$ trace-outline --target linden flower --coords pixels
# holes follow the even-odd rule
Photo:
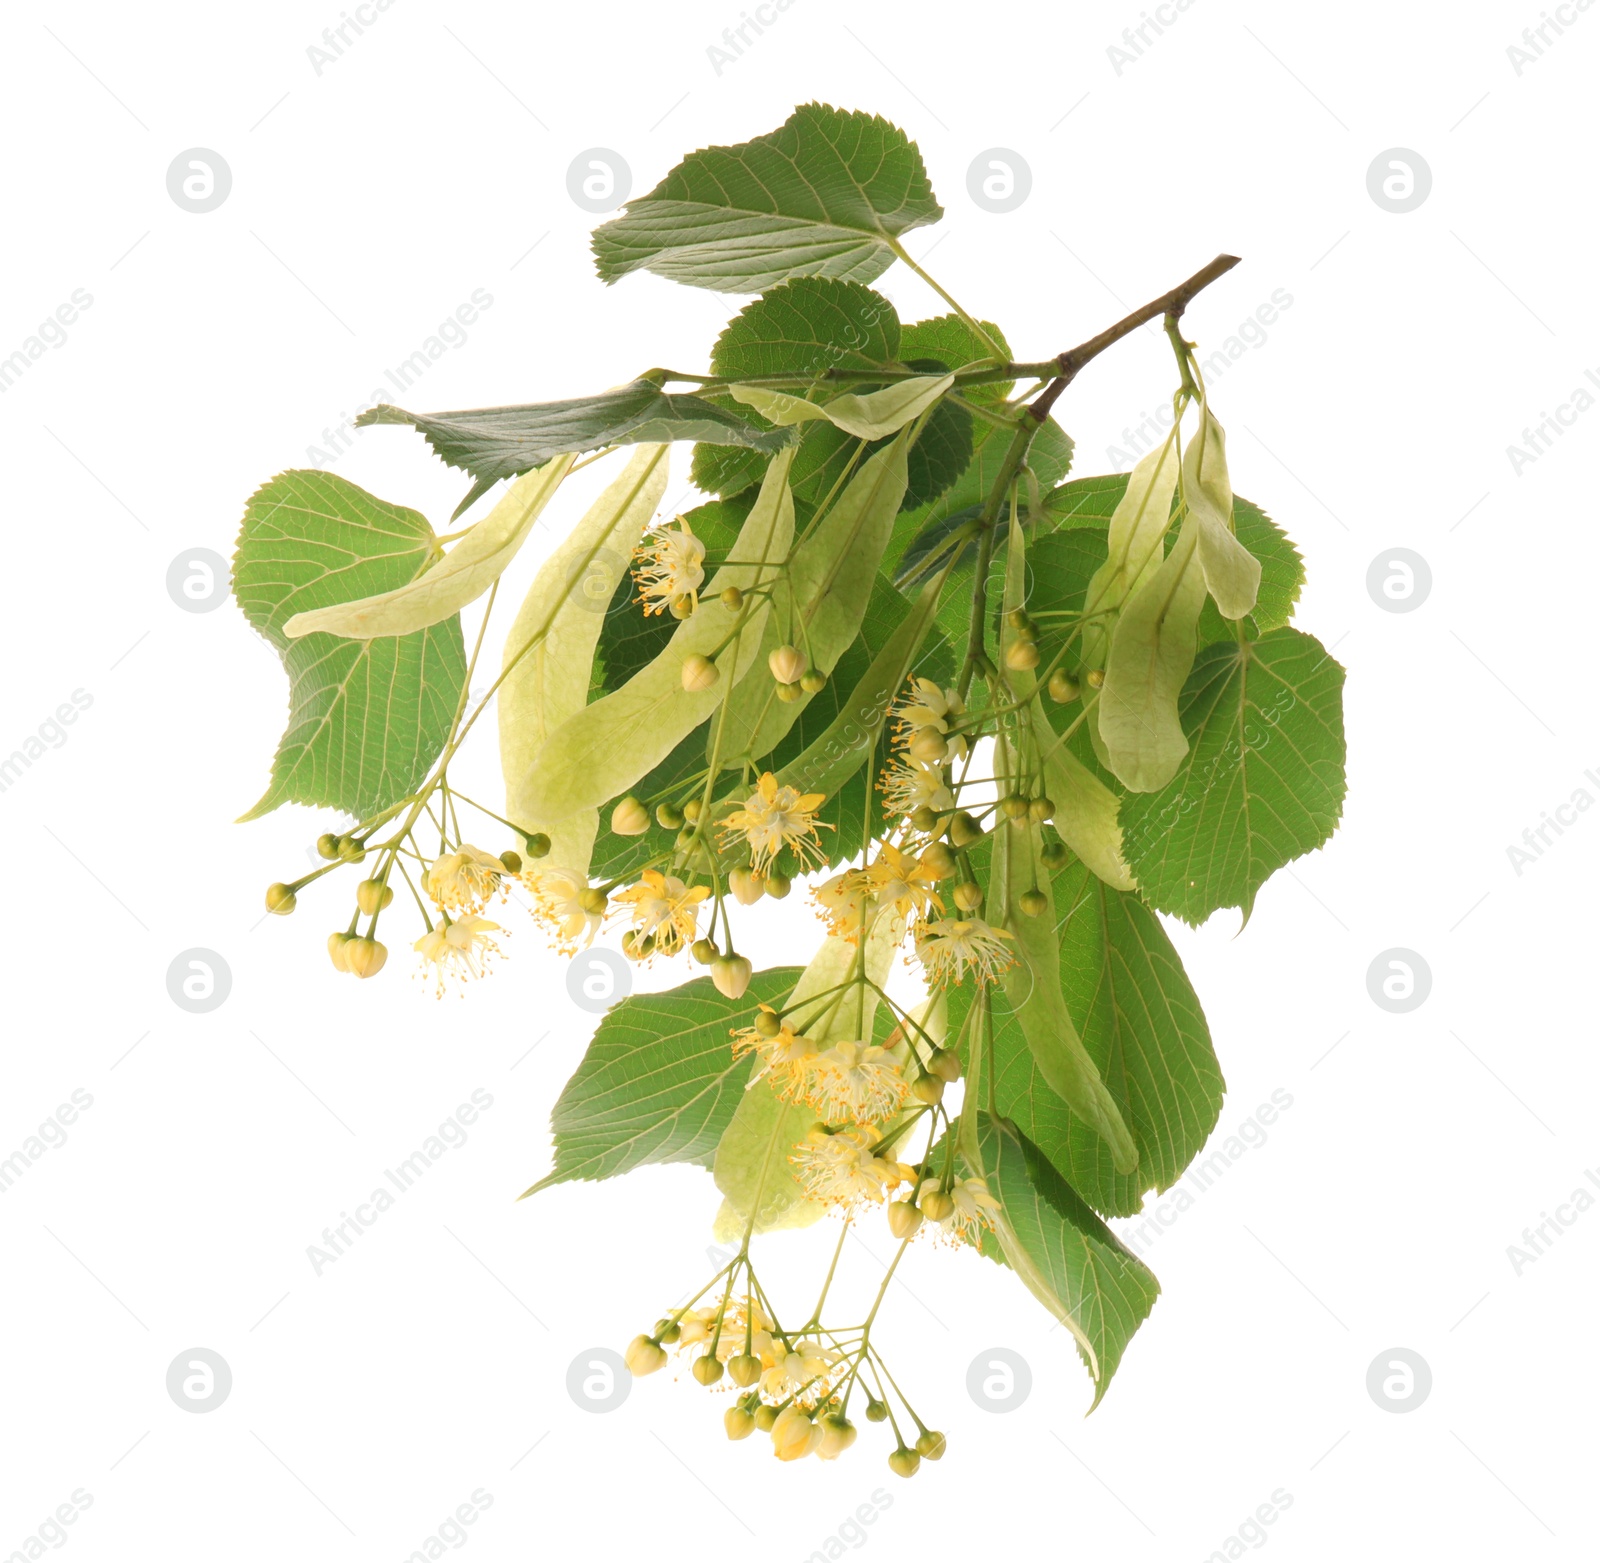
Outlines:
[[[880,908],[892,907],[901,917],[925,916],[930,904],[943,912],[943,903],[933,887],[939,882],[932,869],[920,859],[885,842],[871,871],[877,879],[877,903]]]
[[[526,871],[517,877],[533,897],[532,914],[556,934],[561,948],[565,953],[573,953],[582,934],[584,948],[591,944],[601,925],[600,915],[589,912],[580,904],[580,898],[588,886],[586,876],[565,868],[551,867]]]
[[[805,1457],[819,1450],[825,1438],[825,1429],[803,1411],[791,1405],[780,1412],[771,1430],[774,1454],[781,1461],[788,1462]]]
[[[634,575],[646,614],[656,614],[685,598],[691,611],[698,603],[697,591],[705,581],[704,561],[706,545],[694,535],[686,520],[680,516],[677,520],[677,531],[661,528],[637,552],[636,557],[643,562]]]
[[[879,784],[888,812],[898,816],[908,816],[926,805],[936,813],[949,813],[956,805],[940,767],[908,756],[897,760],[884,772]]]
[[[877,878],[871,869],[853,869],[843,871],[826,881],[813,892],[813,897],[831,933],[854,942],[865,917],[867,909],[875,906],[878,886]]]
[[[771,771],[760,776],[756,791],[747,798],[745,805],[722,821],[721,829],[728,838],[743,836],[750,849],[754,866],[758,870],[765,868],[785,845],[793,848],[803,861],[814,856],[820,861],[823,855],[815,834],[819,823],[813,817],[815,810],[825,801],[823,793],[802,794],[791,785],[779,785]]]
[[[831,1134],[819,1127],[811,1130],[789,1158],[799,1170],[799,1178],[810,1198],[832,1205],[852,1205],[865,1200],[882,1203],[887,1193],[915,1176],[910,1168],[875,1155],[874,1148],[880,1137],[876,1130],[867,1125],[857,1125]]]
[[[826,1394],[831,1378],[844,1361],[842,1351],[812,1339],[794,1341],[792,1351],[780,1352],[775,1363],[764,1372],[760,1381],[761,1392],[769,1399],[779,1401],[795,1397],[796,1402],[814,1404]]]
[[[910,1091],[897,1063],[883,1047],[844,1040],[818,1056],[813,1063],[804,1097],[827,1121],[849,1120],[859,1124],[877,1122],[899,1111]]]
[[[687,1311],[679,1320],[680,1334],[676,1344],[681,1353],[691,1347],[708,1345],[717,1329],[718,1304]],[[721,1330],[717,1342],[717,1357],[723,1361],[745,1352],[747,1323],[746,1306],[740,1302],[731,1302],[723,1314]],[[771,1333],[773,1322],[758,1303],[751,1308],[749,1320],[751,1352],[770,1368],[775,1362],[782,1349],[775,1348]]]
[[[1004,942],[1013,936],[991,926],[982,919],[961,920],[944,918],[919,927],[916,950],[931,985],[959,984],[970,967],[980,984],[993,982],[999,974],[1015,962],[1015,957]]]
[[[809,1037],[797,1034],[788,1021],[783,1021],[777,1034],[771,1037],[760,1036],[754,1026],[733,1030],[733,1053],[736,1058],[754,1052],[763,1066],[753,1074],[746,1086],[747,1090],[764,1078],[770,1078],[771,1086],[783,1100],[793,1101],[803,1089],[813,1060],[819,1055],[816,1045]],[[761,1008],[772,1014],[770,1006],[762,1004]]]
[[[645,870],[638,884],[616,894],[614,900],[630,908],[637,940],[653,936],[656,950],[671,955],[697,937],[697,907],[710,893],[706,886],[688,886],[682,879],[654,870]]]
[[[500,887],[506,871],[501,859],[463,842],[456,852],[440,856],[423,875],[424,887],[431,898],[440,906],[451,911],[474,911],[481,907]]]
[[[965,706],[955,690],[943,690],[931,680],[918,677],[911,680],[912,695],[895,709],[894,714],[902,725],[902,736],[908,744],[923,728],[930,728],[942,734],[947,733],[952,722],[964,714]],[[958,737],[951,741],[951,754],[958,759],[965,755],[965,739]]]
[[[948,1191],[952,1204],[951,1213],[937,1223],[945,1233],[958,1240],[977,1243],[981,1229],[993,1229],[993,1213],[1001,1209],[1000,1202],[989,1193],[983,1178],[973,1177],[956,1181]],[[918,1192],[918,1200],[939,1187],[938,1179],[931,1179],[924,1182]]]
[[[438,993],[442,996],[447,976],[463,980],[485,976],[489,960],[502,952],[491,934],[500,930],[500,925],[479,916],[468,914],[450,922],[444,922],[414,942],[414,948],[434,969]]]

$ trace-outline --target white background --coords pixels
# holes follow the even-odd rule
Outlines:
[[[1506,1251],[1599,1167],[1592,980],[1600,818],[1585,813],[1518,875],[1506,849],[1600,770],[1593,678],[1594,410],[1517,474],[1506,449],[1599,370],[1590,161],[1600,19],[1585,11],[1518,76],[1508,57],[1535,5],[1283,7],[1199,0],[1119,74],[1108,58],[1137,5],[888,8],[798,0],[720,74],[708,57],[738,5],[522,6],[399,0],[319,75],[306,54],[341,11],[329,4],[14,7],[5,26],[3,356],[79,287],[94,304],[0,399],[9,552],[0,750],[9,753],[79,689],[93,704],[0,799],[8,878],[1,1158],[79,1088],[94,1105],[0,1197],[0,1557],[81,1487],[94,1502],[53,1539],[79,1559],[405,1559],[479,1488],[494,1501],[463,1534],[470,1557],[767,1555],[1020,1547],[1047,1557],[1207,1558],[1280,1488],[1293,1498],[1258,1544],[1283,1559],[1592,1557],[1595,1211],[1517,1275]],[[378,982],[336,976],[321,945],[347,914],[341,888],[262,925],[263,886],[299,872],[321,820],[299,808],[235,826],[261,790],[286,703],[282,670],[232,606],[193,615],[168,598],[168,565],[197,546],[229,556],[246,497],[338,426],[477,287],[494,303],[407,401],[425,409],[555,398],[608,387],[651,363],[696,368],[735,302],[642,275],[601,287],[565,171],[586,148],[620,153],[641,195],[690,148],[762,134],[810,98],[881,112],[917,139],[948,215],[910,245],[972,311],[998,319],[1024,357],[1068,347],[1227,249],[1245,258],[1187,317],[1206,353],[1280,288],[1293,306],[1212,388],[1240,490],[1268,508],[1306,552],[1310,580],[1297,618],[1348,666],[1349,805],[1332,844],[1272,880],[1242,935],[1234,913],[1174,934],[1207,1010],[1229,1085],[1219,1137],[1282,1088],[1294,1106],[1145,1253],[1165,1291],[1098,1412],[1070,1344],[1009,1274],[918,1246],[884,1313],[890,1362],[951,1452],[908,1484],[890,1476],[876,1428],[838,1463],[787,1466],[721,1435],[721,1398],[662,1373],[606,1416],[576,1406],[565,1376],[589,1347],[619,1347],[704,1276],[715,1191],[697,1168],[661,1169],[513,1201],[548,1164],[547,1111],[590,1034],[538,934],[519,923],[503,969],[464,1000],[433,1001],[400,947]],[[1168,348],[1150,332],[1095,363],[1059,406],[1086,474],[1171,387]],[[494,1098],[466,1141],[320,1276],[305,1252],[478,1087]],[[334,470],[442,524],[465,485],[404,430],[362,432]],[[230,1363],[233,1392],[215,1412],[187,1415],[165,1392],[167,1364],[198,1345]],[[1434,981],[1420,1009],[1390,1015],[1368,997],[1368,964],[1393,946],[1421,953]],[[200,216],[168,198],[166,168],[189,147],[217,151],[233,172],[228,201]],[[1433,592],[1413,613],[1384,612],[1367,593],[1368,565],[1398,545],[1429,561]],[[998,146],[1030,165],[1032,195],[1010,215],[983,212],[966,193],[969,164]],[[1027,1403],[996,1416],[967,1395],[968,1364],[1001,1345],[1032,1365]],[[1407,215],[1381,209],[1366,188],[1373,158],[1398,146],[1431,166],[1432,195]],[[193,946],[226,958],[232,994],[205,1016],[170,1001],[168,963]],[[1393,1346],[1422,1354],[1434,1387],[1407,1415],[1373,1403],[1367,1365]],[[802,1307],[830,1229],[765,1243],[777,1289]],[[817,926],[796,895],[757,963],[801,957]],[[943,308],[900,267],[879,283],[909,321]],[[865,1295],[888,1248],[870,1222],[843,1282]],[[839,1528],[880,1487],[894,1502],[859,1533]]]

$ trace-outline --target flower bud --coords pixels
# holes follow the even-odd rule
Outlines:
[[[630,928],[623,933],[620,943],[623,954],[629,958],[640,961],[647,960],[655,949],[655,940],[652,934],[640,936],[638,930]]]
[[[720,673],[715,663],[702,654],[695,653],[686,658],[681,667],[681,685],[687,692],[702,692],[715,686],[719,679]]]
[[[1105,684],[1105,675],[1104,669],[1090,669],[1084,680],[1090,688],[1098,690]]]
[[[888,1406],[882,1401],[869,1397],[865,1413],[867,1420],[874,1423],[881,1423],[888,1418]]]
[[[720,593],[720,602],[731,611],[737,611],[743,606],[744,596],[740,588],[736,586],[729,586]]]
[[[752,966],[748,958],[735,954],[723,954],[715,957],[711,964],[711,974],[714,984],[721,993],[730,1000],[736,1000],[742,997],[749,985],[752,974]]]
[[[766,894],[773,898],[781,900],[787,897],[790,892],[792,882],[789,876],[774,868],[769,868],[766,873],[765,884]]]
[[[964,811],[958,813],[952,818],[949,830],[949,838],[954,847],[959,850],[965,849],[983,838],[985,833],[983,827],[970,813]]]
[[[1000,809],[1007,819],[1015,821],[1027,819],[1030,799],[1018,793],[1012,793],[1000,799]]]
[[[337,850],[337,855],[339,859],[349,863],[359,863],[365,858],[365,849],[361,842],[353,835],[346,835],[339,838]]]
[[[935,1188],[922,1195],[919,1201],[924,1214],[928,1219],[938,1222],[946,1220],[954,1210],[954,1201],[951,1195],[941,1189]]]
[[[764,1006],[757,1012],[754,1023],[754,1030],[760,1037],[771,1038],[780,1034],[782,1022],[777,1013],[768,1007]]]
[[[678,594],[669,601],[668,608],[673,618],[680,620],[686,619],[693,614],[695,607],[695,598],[690,594]]]
[[[740,1441],[750,1436],[756,1429],[756,1422],[754,1416],[741,1406],[735,1405],[725,1411],[723,1421],[726,1434],[730,1440]]]
[[[676,1322],[668,1322],[657,1330],[655,1338],[664,1344],[670,1345],[676,1342],[681,1336],[681,1326]]]
[[[1048,842],[1041,848],[1040,857],[1043,864],[1047,867],[1053,869],[1061,867],[1067,862],[1069,855],[1068,849],[1064,843],[1058,840]]]
[[[633,1376],[642,1377],[658,1370],[667,1363],[667,1354],[657,1342],[648,1336],[640,1334],[629,1345],[624,1355],[626,1365]]]
[[[976,911],[983,905],[984,891],[977,882],[969,880],[957,886],[953,893],[954,900],[959,909],[965,911]]]
[[[354,936],[344,931],[336,931],[328,936],[327,947],[330,958],[336,970],[347,973],[350,969],[347,963],[345,949]]]
[[[927,1459],[937,1461],[945,1454],[947,1446],[945,1435],[941,1432],[925,1429],[916,1441],[915,1448],[918,1454]]]
[[[611,817],[611,828],[614,833],[623,836],[639,836],[650,830],[650,817],[644,806],[637,797],[630,794],[621,799],[613,809]]]
[[[1017,671],[1026,671],[1037,667],[1041,659],[1041,653],[1036,643],[1023,639],[1018,639],[1012,643],[1006,652],[1004,661],[1009,669]]]
[[[551,840],[547,834],[539,832],[525,834],[525,848],[529,857],[537,860],[547,856],[551,849]]]
[[[1057,668],[1051,675],[1047,685],[1048,694],[1055,703],[1066,704],[1078,699],[1081,692],[1078,682],[1062,668]]]
[[[751,906],[761,899],[765,892],[764,876],[758,875],[751,866],[743,866],[733,870],[729,875],[729,886],[733,894],[742,906]]]
[[[962,1066],[959,1056],[954,1050],[935,1049],[929,1064],[931,1072],[948,1083],[952,1083],[961,1078]]]
[[[935,830],[938,824],[938,817],[930,806],[923,804],[913,811],[909,818],[911,824],[919,833],[930,834]]]
[[[724,1369],[722,1362],[710,1351],[694,1360],[691,1371],[697,1382],[708,1387],[715,1384],[723,1377]]]
[[[1022,894],[1019,900],[1020,909],[1029,917],[1036,917],[1044,913],[1048,906],[1048,899],[1039,889],[1030,889]]]
[[[1031,621],[1025,610],[1020,607],[1007,612],[1006,620],[1009,627],[1017,631],[1023,631],[1031,626]]]
[[[746,1353],[741,1353],[730,1358],[727,1364],[728,1374],[735,1384],[742,1388],[748,1388],[755,1383],[761,1375],[762,1369],[760,1360],[756,1356]]]
[[[339,855],[338,843],[339,839],[336,835],[329,833],[324,833],[317,838],[316,847],[319,856],[330,861],[336,859]]]
[[[694,941],[690,947],[690,953],[693,959],[703,965],[709,965],[716,956],[716,946],[709,938],[701,938]]]
[[[908,1478],[916,1474],[922,1460],[916,1450],[902,1446],[894,1451],[888,1459],[889,1468],[897,1475]]]
[[[513,850],[507,850],[499,854],[500,861],[506,872],[514,875],[521,871],[523,864],[521,855]]]
[[[757,1429],[763,1432],[771,1432],[779,1414],[777,1408],[763,1402],[754,1409],[753,1416]]]
[[[857,1439],[857,1429],[842,1413],[834,1412],[824,1415],[818,1423],[823,1433],[816,1451],[819,1458],[825,1460],[835,1459],[849,1448]]]
[[[799,683],[778,683],[775,687],[776,694],[781,703],[794,703],[802,697],[802,691]]]
[[[385,909],[393,901],[394,893],[393,888],[377,879],[368,879],[359,883],[356,889],[356,899],[361,912],[370,917]]]
[[[908,746],[908,752],[912,758],[927,764],[941,764],[946,757],[949,745],[945,735],[934,726],[922,726],[916,733]]]
[[[941,841],[936,840],[928,844],[920,854],[919,865],[936,879],[941,881],[952,877],[956,871],[956,861],[950,849]]]
[[[771,1431],[775,1455],[782,1461],[792,1461],[812,1453],[822,1441],[823,1431],[802,1411],[792,1404],[778,1414]]]
[[[893,1237],[901,1241],[911,1238],[919,1229],[924,1219],[922,1211],[910,1200],[890,1201],[887,1208],[888,1226]]]
[[[1042,824],[1049,821],[1055,813],[1054,801],[1047,796],[1040,796],[1029,801],[1029,817],[1032,822]]]
[[[603,915],[607,910],[609,903],[605,892],[597,886],[589,886],[578,895],[578,904],[583,911],[591,915]]]
[[[688,800],[681,806],[685,820],[691,824],[699,821],[704,811],[704,803],[702,798],[695,797]]]
[[[828,679],[826,674],[817,668],[811,667],[803,674],[800,680],[800,687],[805,693],[814,694],[819,692],[826,687]]]
[[[377,975],[387,961],[387,947],[377,940],[366,937],[356,937],[348,942],[343,952],[346,969],[358,977],[367,978]]]
[[[943,1098],[945,1082],[937,1076],[929,1073],[920,1076],[912,1083],[911,1090],[917,1100],[928,1105],[936,1104]]]
[[[296,909],[297,900],[294,891],[286,884],[280,882],[269,885],[265,898],[267,912],[279,915],[289,915]]]
[[[799,649],[791,645],[781,645],[769,654],[768,665],[774,679],[781,684],[796,684],[807,671],[806,659]]]
[[[681,808],[670,802],[664,802],[657,806],[656,813],[657,822],[664,828],[676,831],[681,828],[685,820],[685,816]]]

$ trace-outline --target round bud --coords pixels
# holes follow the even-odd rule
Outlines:
[[[710,689],[717,684],[720,674],[716,664],[703,654],[695,653],[686,658],[681,667],[681,683],[686,692],[702,692]]]
[[[765,879],[749,866],[742,866],[731,871],[729,875],[729,888],[741,905],[749,906],[760,900],[765,892]]]
[[[1029,817],[1032,822],[1041,824],[1047,822],[1055,815],[1055,803],[1047,796],[1040,796],[1029,801]]]
[[[317,838],[316,847],[319,856],[330,861],[336,859],[339,855],[339,839],[336,835],[329,833],[324,833]]]
[[[723,954],[714,958],[711,964],[711,974],[714,985],[727,999],[736,1000],[742,997],[749,985],[752,974],[752,966],[748,958],[735,954]]]
[[[947,1083],[952,1083],[961,1078],[962,1068],[960,1057],[955,1051],[940,1048],[934,1051],[929,1064],[931,1072]]]
[[[897,1475],[908,1478],[916,1474],[922,1459],[915,1450],[902,1446],[894,1451],[888,1458],[889,1468]]]
[[[742,1353],[729,1359],[727,1366],[728,1374],[735,1384],[742,1388],[747,1388],[753,1385],[761,1375],[762,1369],[760,1359],[748,1353]]]
[[[926,764],[939,764],[945,760],[949,746],[945,735],[934,726],[926,725],[918,730],[908,745],[908,752],[911,757]]]
[[[621,799],[614,807],[611,817],[611,828],[614,833],[623,836],[639,836],[650,830],[650,816],[638,798],[630,794]]]
[[[681,828],[685,821],[685,817],[682,809],[670,802],[664,802],[657,806],[656,815],[657,822],[664,828],[676,831]]]
[[[337,853],[339,859],[349,863],[359,863],[365,858],[365,849],[361,842],[353,835],[345,835],[339,839]]]
[[[286,884],[280,882],[269,885],[265,898],[267,912],[279,915],[289,915],[296,909],[297,900],[294,891]]]
[[[1030,889],[1022,894],[1019,900],[1020,909],[1029,917],[1036,917],[1045,912],[1048,906],[1048,899],[1043,892],[1037,889]]]
[[[667,1362],[667,1354],[656,1341],[642,1334],[635,1337],[624,1354],[625,1364],[634,1376],[641,1377],[660,1369]]]
[[[534,859],[540,859],[548,855],[551,849],[551,840],[547,834],[540,832],[525,834],[525,848],[528,856]]]
[[[699,833],[697,827],[691,824],[687,824],[678,833],[675,839],[675,848],[682,853],[687,853],[693,849],[699,841]]]
[[[1012,793],[1000,799],[1000,808],[1005,817],[1012,820],[1027,819],[1030,799],[1018,793]]]
[[[1062,704],[1070,703],[1078,698],[1081,692],[1078,682],[1062,668],[1057,668],[1051,675],[1047,685],[1048,694],[1054,702]]]
[[[513,850],[506,850],[499,855],[500,861],[507,873],[515,875],[520,872],[523,865],[521,855]]]
[[[1007,613],[1006,620],[1010,628],[1020,631],[1030,627],[1031,622],[1025,610],[1018,608]]]
[[[620,942],[622,953],[629,958],[640,961],[646,960],[655,950],[655,941],[653,935],[640,936],[636,929],[627,929],[623,934]]]
[[[781,1032],[782,1022],[778,1014],[768,1008],[763,1008],[757,1011],[754,1023],[754,1029],[757,1035],[766,1038],[776,1037]]]
[[[914,1447],[919,1455],[926,1459],[937,1461],[943,1456],[948,1445],[945,1436],[942,1432],[925,1429],[917,1439]]]
[[[349,973],[349,968],[346,960],[345,949],[354,936],[344,931],[336,931],[328,936],[327,947],[331,961],[337,971]]]
[[[805,693],[812,694],[820,692],[827,684],[827,675],[819,669],[814,667],[808,669],[800,679],[800,687]]]
[[[954,1210],[954,1201],[950,1194],[941,1189],[934,1189],[921,1196],[920,1205],[926,1217],[934,1221],[945,1221]]]
[[[377,940],[365,937],[357,937],[349,941],[344,950],[345,968],[358,977],[367,978],[377,975],[387,960],[387,947]]]
[[[823,1431],[823,1436],[816,1451],[820,1459],[829,1460],[836,1458],[854,1444],[857,1437],[857,1428],[840,1412],[831,1412],[821,1417],[819,1424]]]
[[[356,897],[360,910],[369,917],[374,916],[385,908],[392,902],[394,895],[393,889],[378,879],[367,879],[357,884]]]
[[[744,596],[740,588],[736,586],[729,586],[720,593],[720,602],[731,611],[737,611],[743,606]]]
[[[880,1423],[886,1420],[888,1416],[888,1406],[883,1402],[873,1398],[869,1398],[865,1412],[867,1420],[874,1423]]]
[[[789,876],[774,868],[768,868],[765,879],[766,893],[773,898],[781,900],[787,897],[790,892],[792,882]]]
[[[704,811],[704,803],[702,798],[695,797],[686,801],[682,806],[682,810],[685,820],[691,824],[699,821]]]
[[[952,877],[956,871],[956,862],[953,854],[943,842],[935,840],[927,845],[920,854],[919,865],[936,879],[941,881]]]
[[[708,1353],[694,1360],[691,1371],[697,1382],[708,1387],[718,1382],[723,1376],[724,1370],[722,1362],[713,1354]]]
[[[1092,688],[1097,690],[1104,686],[1106,676],[1103,669],[1092,669],[1086,674],[1085,681]]]
[[[675,619],[682,620],[691,616],[695,608],[695,598],[690,594],[685,593],[675,596],[669,600],[668,607],[671,616]]]
[[[956,906],[963,911],[975,911],[982,907],[985,892],[977,882],[969,880],[957,886],[953,893]]]
[[[909,816],[910,822],[915,830],[924,834],[931,834],[935,829],[938,823],[938,817],[930,806],[925,804],[920,806]]]
[[[924,1219],[922,1211],[908,1199],[889,1202],[887,1209],[888,1226],[893,1237],[901,1241],[911,1238],[919,1229]]]
[[[808,669],[807,660],[799,649],[791,645],[782,645],[773,650],[768,656],[768,665],[774,679],[781,684],[796,684]]]
[[[928,1105],[934,1105],[943,1098],[945,1082],[936,1075],[928,1073],[920,1076],[912,1083],[911,1090],[916,1099]]]
[[[758,1431],[769,1432],[775,1423],[779,1414],[778,1409],[774,1406],[763,1403],[756,1407],[753,1413],[753,1418]]]
[[[578,904],[583,911],[591,915],[604,915],[609,905],[606,893],[597,886],[589,886],[578,895]]]
[[[701,938],[694,941],[690,947],[690,953],[694,960],[703,965],[709,965],[716,956],[716,948],[713,942],[707,938]]]
[[[970,813],[964,811],[958,813],[952,818],[949,830],[950,841],[959,850],[964,849],[983,838],[985,833],[983,827]]]
[[[723,1421],[726,1434],[730,1440],[739,1441],[751,1435],[756,1429],[756,1422],[754,1416],[742,1407],[736,1405],[725,1410]]]
[[[802,697],[801,686],[797,683],[778,683],[775,687],[775,691],[781,703],[794,703]]]
[[[664,1344],[673,1344],[681,1337],[681,1326],[675,1322],[669,1322],[657,1332],[656,1338]]]
[[[1063,842],[1057,840],[1045,843],[1040,852],[1041,861],[1047,868],[1055,869],[1065,865],[1069,856],[1068,850]]]
[[[1018,638],[1008,649],[1005,655],[1006,666],[1011,670],[1024,671],[1037,667],[1041,659],[1041,654],[1036,642]]]

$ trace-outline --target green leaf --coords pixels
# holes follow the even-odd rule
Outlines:
[[[920,508],[937,498],[956,482],[969,463],[973,454],[975,421],[971,412],[956,399],[948,397],[935,407],[920,431],[908,454],[908,483],[901,509]]]
[[[467,470],[477,481],[455,513],[458,515],[499,480],[522,474],[560,454],[584,452],[619,443],[665,443],[686,440],[741,446],[770,454],[785,446],[788,434],[762,430],[729,409],[695,395],[665,392],[649,380],[637,380],[622,388],[597,395],[547,403],[417,415],[383,403],[357,418],[356,425],[404,424],[416,427],[446,464]]]
[[[899,354],[904,361],[917,367],[956,371],[993,358],[998,349],[1001,362],[1009,361],[1012,351],[997,325],[984,321],[977,322],[991,341],[983,341],[959,316],[948,314],[904,326],[901,331]],[[1006,400],[1013,388],[1013,382],[998,381],[967,387],[962,394],[967,400],[980,405],[990,405]]]
[[[1342,693],[1344,670],[1312,636],[1282,627],[1253,642],[1216,644],[1202,652],[1183,690],[1181,717],[1190,750],[1179,771],[1161,791],[1126,798],[1123,804],[1124,845],[1128,860],[1150,904],[1197,925],[1222,906],[1239,906],[1248,918],[1258,889],[1277,868],[1326,842],[1338,824],[1345,791]]]
[[[1016,1127],[979,1114],[979,1172],[1002,1207],[996,1217],[996,1235],[1006,1262],[1053,1316],[1069,1329],[1095,1386],[1094,1406],[1102,1399],[1133,1335],[1152,1309],[1161,1288],[1152,1273],[1132,1255]]]
[[[437,538],[425,518],[415,511],[388,504],[341,478],[318,471],[289,471],[264,484],[247,503],[233,568],[233,591],[248,621],[278,650],[290,678],[290,718],[273,762],[271,786],[244,818],[255,818],[288,801],[331,807],[362,819],[405,797],[422,782],[447,741],[466,679],[465,652],[457,617],[411,634],[361,642],[320,634],[290,640],[284,627],[295,614],[402,586],[422,573],[437,552]]]
[[[763,574],[763,562],[776,563],[788,554],[793,534],[793,507],[786,481],[790,453],[785,452],[772,462],[760,495],[735,544],[733,564],[724,564],[706,585],[698,610],[678,625],[671,640],[655,659],[620,689],[586,706],[559,728],[535,758],[522,785],[522,795],[536,799],[545,818],[556,821],[615,797],[652,769],[708,717],[756,658],[768,609],[765,600],[732,611],[718,597],[730,585],[748,591]],[[721,678],[709,689],[688,692],[682,685],[682,663],[692,654],[714,656]]]
[[[730,292],[759,292],[789,278],[818,275],[871,282],[893,262],[892,239],[944,215],[930,188],[919,152],[903,133],[876,116],[813,103],[797,109],[779,130],[735,146],[706,148],[689,155],[647,196],[627,204],[624,215],[598,227],[592,238],[599,274],[608,284],[641,267],[678,282]]]
[[[293,639],[319,631],[357,640],[399,635],[432,626],[454,615],[489,590],[521,548],[544,509],[570,471],[572,457],[560,457],[519,479],[490,511],[446,555],[431,564],[421,576],[396,589],[328,607],[299,612],[284,625],[285,634]]]
[[[584,874],[588,868],[598,821],[597,809],[581,810],[561,821],[545,818],[540,797],[524,787],[535,760],[558,728],[585,707],[593,657],[603,622],[601,607],[628,576],[628,561],[665,492],[669,472],[668,445],[642,445],[539,570],[507,635],[503,653],[504,676],[497,697],[501,764],[506,786],[506,815],[526,832],[541,831],[551,836],[550,863]]]
[[[717,1144],[744,1097],[751,1061],[732,1057],[731,1031],[758,1002],[776,1003],[792,986],[801,968],[785,967],[756,972],[743,999],[726,1000],[705,976],[667,992],[628,996],[608,1012],[553,1109],[554,1165],[522,1197],[565,1181],[607,1179],[648,1164],[687,1162],[709,1166]]]
[[[1054,529],[1095,528],[1107,526],[1126,490],[1130,474],[1117,473],[1083,477],[1060,484],[1045,495],[1045,512]]]

